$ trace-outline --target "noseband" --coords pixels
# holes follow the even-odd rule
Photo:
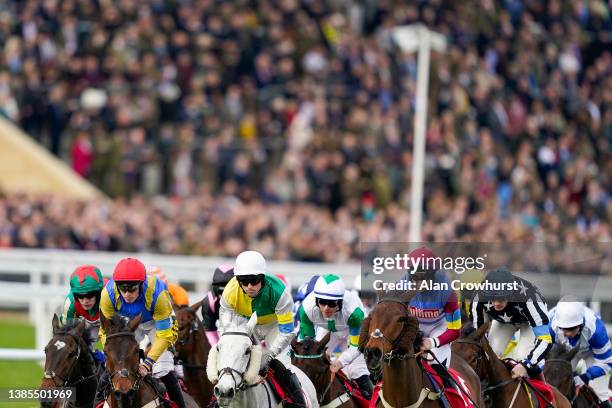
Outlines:
[[[135,391],[139,390],[142,378],[138,373],[134,373],[126,368],[121,369],[117,370],[110,375],[110,383],[114,392],[115,388],[113,380],[117,375],[121,378],[128,378],[129,381],[130,376],[134,376],[134,381],[130,389]],[[119,332],[111,334],[105,337],[107,340],[112,338],[119,337],[130,337],[135,338],[134,332],[129,331],[127,332]]]
[[[481,362],[485,355],[481,344],[478,342],[474,340],[466,338],[460,339],[462,338],[455,340],[454,343],[463,344],[467,344],[472,345],[477,347],[476,364],[475,370],[474,371],[478,374],[476,375],[481,375],[480,370]]]

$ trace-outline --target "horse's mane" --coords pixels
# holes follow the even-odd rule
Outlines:
[[[79,325],[80,321],[79,319],[73,319],[65,323],[57,330],[56,330],[54,334],[66,334],[77,327]]]

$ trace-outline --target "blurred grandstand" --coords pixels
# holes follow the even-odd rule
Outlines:
[[[4,44],[0,60],[0,112],[110,197],[77,201],[57,191],[39,196],[9,192],[0,197],[0,247],[56,248],[219,256],[233,256],[246,248],[259,250],[269,258],[337,262],[359,259],[359,242],[408,240],[416,57],[399,52],[389,37],[392,27],[420,21],[448,38],[449,50],[443,55],[433,55],[428,128],[423,241],[519,241],[610,242],[612,211],[612,68],[610,3],[602,0],[582,1],[481,0],[476,2],[426,1],[411,3],[388,1],[263,1],[7,0],[0,5],[0,36]]]

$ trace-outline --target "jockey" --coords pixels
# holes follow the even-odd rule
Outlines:
[[[296,294],[294,298],[294,304],[292,310],[294,317],[295,324],[297,325],[300,320],[300,316],[299,310],[301,305],[304,300],[314,289],[314,287],[320,275],[313,275],[308,281],[303,283],[297,290]]]
[[[584,360],[588,368],[585,372],[574,377],[574,382],[577,387],[588,385],[596,394],[600,401],[599,407],[611,407],[608,385],[610,377],[610,369],[612,365],[612,352],[611,345],[604,322],[589,308],[580,302],[572,301],[566,301],[562,300],[549,312],[550,322],[550,332],[554,342],[572,348],[578,346],[578,352],[571,362],[574,371],[578,362]]]
[[[421,351],[430,350],[440,362],[449,368],[451,358],[451,342],[458,338],[460,334],[461,322],[460,312],[456,292],[450,288],[450,283],[444,272],[435,269],[435,256],[432,250],[426,247],[421,247],[414,250],[409,254],[409,258],[412,262],[413,268],[404,280],[409,279],[415,282],[418,292],[411,300],[409,304],[411,315],[417,318],[419,322],[419,328],[424,334],[420,347]],[[419,290],[422,284],[428,284],[431,288],[431,283],[447,283],[441,286],[449,289]],[[445,371],[435,363],[431,366],[438,371]],[[416,259],[422,259],[417,264]]]
[[[289,355],[289,348],[293,335],[294,326],[292,311],[293,300],[289,291],[278,277],[268,274],[265,259],[258,251],[244,251],[237,256],[234,268],[235,277],[231,279],[222,294],[220,312],[220,323],[231,320],[237,315],[248,319],[253,312],[257,313],[256,337],[265,339],[267,349],[262,359],[262,369],[259,373],[266,373],[272,359],[277,358],[286,369],[286,373],[280,373],[277,369],[275,377],[286,389],[290,394],[296,407],[305,407],[306,403],[302,391],[300,383],[295,374],[291,372],[292,365]],[[224,327],[219,327],[222,332]]]
[[[476,294],[472,302],[472,313],[473,325],[476,329],[485,323],[485,317],[492,321],[488,337],[492,348],[498,356],[502,356],[514,333],[520,329],[520,338],[515,351],[517,359],[520,363],[513,368],[512,373],[513,377],[534,377],[541,373],[540,365],[552,347],[552,342],[549,330],[549,320],[547,314],[547,306],[544,299],[536,287],[526,280],[513,276],[507,269],[501,268],[488,272],[485,282],[492,286]],[[496,289],[502,285],[506,285],[501,289]],[[511,289],[516,286],[517,290]]]
[[[100,325],[99,311],[101,292],[104,285],[104,281],[100,271],[97,267],[90,265],[84,265],[76,268],[70,277],[70,292],[66,297],[60,321],[63,324],[70,323],[76,318],[82,318],[86,323],[90,347],[95,361],[101,364],[105,362],[104,352],[95,349],[95,345],[98,340],[98,333]]]
[[[179,306],[189,306],[189,297],[187,291],[182,287],[180,285],[169,282],[166,276],[160,268],[156,266],[147,269],[147,274],[155,276],[162,280],[166,285],[171,300],[174,305]]]
[[[201,306],[201,311],[203,319],[203,324],[206,336],[210,345],[213,346],[217,344],[219,340],[217,329],[217,322],[219,319],[219,313],[221,296],[225,287],[234,275],[234,267],[230,264],[222,264],[215,269],[213,277],[211,290],[207,294],[204,299]]]
[[[137,341],[141,342],[146,334],[152,341],[152,346],[144,360],[140,365],[138,372],[142,376],[152,373],[153,377],[160,379],[165,385],[171,399],[181,408],[185,406],[178,380],[174,372],[174,363],[172,354],[168,349],[176,341],[178,334],[178,326],[165,283],[161,279],[151,275],[147,276],[145,267],[139,260],[132,258],[124,258],[116,265],[113,275],[113,279],[108,282],[102,292],[100,307],[101,312],[106,319],[110,319],[115,313],[133,319],[140,314],[141,321],[135,333]],[[101,342],[105,343],[105,334],[102,326],[100,332]]]
[[[358,349],[358,345],[361,325],[365,316],[362,303],[359,298],[354,292],[346,290],[344,282],[336,275],[330,274],[318,278],[313,292],[306,297],[299,309],[300,320],[299,339],[309,336],[321,340],[328,332],[332,332],[327,348],[333,350],[339,347],[342,351],[341,355],[332,361],[331,369],[334,373],[342,369],[348,377],[356,382],[367,400],[371,398],[373,387],[364,357]]]

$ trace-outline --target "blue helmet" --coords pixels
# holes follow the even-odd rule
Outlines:
[[[298,289],[294,299],[296,302],[300,302],[304,300],[307,296],[309,294],[313,291],[316,283],[319,277],[319,275],[313,275],[308,282],[303,283]]]

